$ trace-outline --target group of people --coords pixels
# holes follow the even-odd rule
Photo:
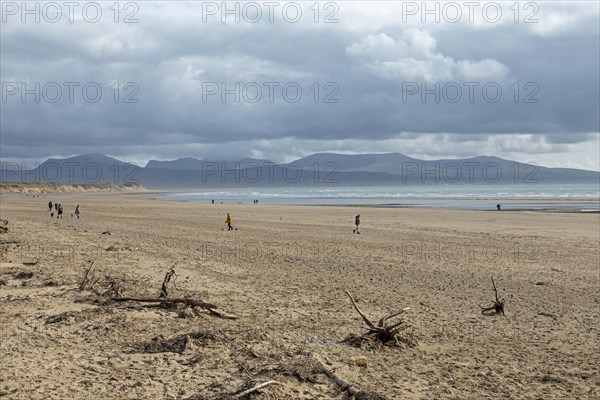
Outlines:
[[[53,211],[52,213],[53,207],[57,214],[57,219],[62,219],[63,209],[62,205],[56,201],[53,205],[52,201],[49,201],[48,205],[51,216],[52,218],[54,215]]]
[[[49,201],[48,205],[51,216],[52,218],[54,215],[53,211],[52,213],[53,207],[57,214],[57,219],[62,219],[63,211],[63,205],[57,202],[53,203],[52,201]],[[77,205],[75,209],[74,214],[79,220],[80,217],[80,205]]]

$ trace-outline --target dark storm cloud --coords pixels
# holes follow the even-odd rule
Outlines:
[[[348,151],[407,151],[382,144],[388,141],[424,138],[412,149],[424,155],[457,154],[462,142],[489,143],[493,134],[528,135],[495,148],[550,153],[553,145],[576,144],[596,140],[599,129],[599,72],[598,5],[593,3],[570,5],[539,1],[538,24],[513,23],[512,17],[493,24],[476,17],[475,23],[423,23],[416,18],[403,22],[402,2],[362,3],[338,3],[337,24],[314,23],[307,3],[303,3],[304,18],[298,23],[288,23],[276,12],[274,24],[263,17],[259,23],[221,23],[219,14],[203,22],[202,3],[138,2],[137,24],[114,23],[109,9],[99,23],[61,20],[58,24],[21,22],[20,16],[3,15],[2,30],[2,158],[31,158],[99,151],[115,155],[164,158],[188,155],[209,156],[227,146],[230,154],[280,155],[279,159],[326,147]],[[64,91],[56,104],[43,99],[37,104],[33,95],[7,95],[7,85],[13,82],[30,88],[56,82]],[[88,101],[81,88],[92,83],[102,87],[102,98],[95,102]],[[221,88],[234,89],[239,83],[238,102],[232,93],[221,99]],[[67,82],[77,82],[73,102],[68,101]],[[293,102],[297,88],[303,90],[298,102]]]

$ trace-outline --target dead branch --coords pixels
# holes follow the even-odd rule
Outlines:
[[[114,281],[110,281],[109,283],[108,281],[108,290],[107,290],[103,293],[102,294],[103,297],[121,297],[120,292],[120,288],[118,283]]]
[[[161,291],[159,297],[164,297],[164,298],[168,297],[168,284],[173,276],[175,275],[175,270],[171,269],[165,276],[164,280],[162,284]]]
[[[500,314],[505,315],[504,310],[505,299],[499,300],[497,289],[494,280],[492,276],[491,278],[492,282],[494,291],[495,293],[495,301],[493,305],[488,307],[484,307],[480,305],[479,306],[481,309],[482,314],[484,314],[489,313],[493,311],[494,314]]]
[[[116,301],[130,301],[152,303],[179,303],[187,305],[193,307],[200,307],[207,310],[210,314],[215,315],[222,318],[229,319],[235,319],[239,318],[235,315],[231,314],[218,310],[216,305],[199,300],[192,299],[186,298],[153,298],[131,297],[111,297],[111,300]]]
[[[233,396],[232,399],[240,399],[249,394],[259,390],[267,386],[272,385],[281,385],[281,383],[277,381],[273,380],[271,380],[259,384],[249,389],[239,393]]]
[[[29,266],[34,266],[38,264],[38,261],[25,261],[21,263],[24,265]]]
[[[79,286],[79,291],[85,290],[86,286],[90,286],[97,282],[93,282],[94,278],[94,273],[92,272],[94,264],[96,260],[93,260],[90,265],[85,272],[81,282]]]
[[[116,295],[111,295],[111,300],[116,301],[130,301],[150,303],[159,303],[163,304],[168,303],[179,303],[194,307],[200,307],[209,311],[210,315],[215,315],[222,318],[231,319],[237,319],[237,316],[218,310],[216,305],[199,300],[177,297],[168,297],[168,283],[172,280],[173,276],[177,277],[174,269],[171,269],[165,276],[162,284],[160,296],[158,298],[144,297],[120,297],[117,290]]]
[[[400,346],[400,341],[411,346],[417,345],[412,335],[400,335],[401,332],[412,327],[406,320],[400,318],[400,321],[390,324],[387,322],[392,318],[396,317],[411,309],[406,308],[387,316],[382,317],[379,321],[377,325],[373,324],[359,308],[349,291],[345,291],[350,299],[354,308],[361,317],[369,329],[366,333],[358,337],[351,334],[345,341],[354,344],[361,344],[365,341],[378,342],[382,344],[390,344]]]
[[[350,396],[354,396],[356,400],[385,400],[388,398],[384,395],[378,394],[379,393],[361,391],[355,386],[349,382],[336,375],[332,370],[326,367],[324,363],[319,360],[320,367],[321,371],[333,381],[342,391],[346,391]]]
[[[176,303],[180,303],[196,307],[196,306],[211,310],[217,308],[217,306],[213,304],[204,302],[203,301],[186,298],[168,298],[164,297],[160,298],[154,298],[132,297],[111,297],[111,300],[116,301],[126,301],[145,302],[149,303],[158,302],[162,303],[165,302]]]
[[[357,311],[364,321],[370,328],[375,329],[377,329],[376,328],[366,316],[361,311],[358,307],[351,294],[346,289],[346,293],[350,299],[356,311]]]
[[[231,314],[221,311],[217,310],[214,308],[208,308],[208,310],[210,314],[218,316],[225,319],[236,319],[239,318],[235,315]]]

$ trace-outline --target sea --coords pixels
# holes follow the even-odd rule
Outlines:
[[[254,204],[254,200],[258,200],[258,204],[277,205],[314,205],[408,207],[420,207],[481,210],[495,210],[498,203],[503,210],[559,211],[564,210],[586,212],[600,212],[600,183],[596,184],[566,184],[544,185],[535,184],[495,185],[455,185],[451,184],[400,186],[369,186],[351,187],[347,186],[275,187],[259,187],[227,189],[207,189],[190,192],[174,192],[161,195],[155,198],[163,200],[190,201],[194,202],[236,204]]]

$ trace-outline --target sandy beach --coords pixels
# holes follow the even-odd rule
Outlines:
[[[355,207],[212,204],[152,200],[147,193],[86,193],[4,197],[0,199],[1,219],[8,220],[8,231],[0,236],[0,355],[0,399],[224,399],[266,381],[278,381],[242,398],[267,399],[344,399],[345,393],[317,368],[319,360],[338,375],[362,390],[380,393],[391,399],[600,399],[599,349],[600,214]],[[366,333],[366,327],[344,291],[350,291],[362,311],[373,321],[409,306],[404,318],[417,345],[355,347],[342,341],[349,335]],[[173,268],[176,274],[169,285],[169,296],[204,300],[238,319],[221,318],[200,307],[193,310],[183,305],[171,308],[142,303],[110,301],[110,295],[158,297],[165,274]],[[490,306],[494,300],[491,276],[505,302],[505,315],[482,315],[479,305]],[[62,220],[50,217],[47,201],[60,202],[66,211]],[[354,214],[362,214],[361,235],[353,234]],[[231,212],[236,230],[223,230],[226,213]],[[77,203],[81,205],[81,219],[71,218]],[[83,290],[78,289],[86,277],[90,282]]]

